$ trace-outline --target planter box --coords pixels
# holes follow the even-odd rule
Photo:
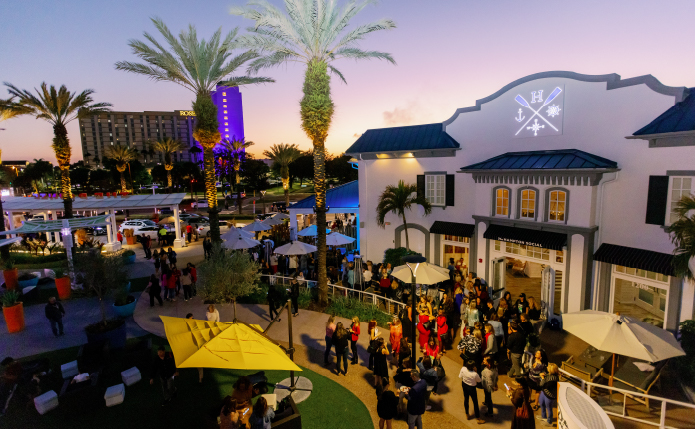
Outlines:
[[[136,244],[136,237],[131,236],[131,237],[126,236],[126,241],[128,245],[132,245]]]
[[[133,255],[125,256],[123,258],[124,263],[127,265],[129,265],[134,264],[136,257],[136,256],[134,253]]]
[[[26,287],[37,286],[39,280],[39,276],[34,277],[34,278],[26,280],[17,280],[18,282],[19,287],[23,289],[24,288]]]
[[[3,273],[7,290],[16,290],[18,287],[18,272],[17,268],[14,268],[10,270],[3,270]]]
[[[131,303],[125,304],[126,305],[116,306],[114,303],[113,306],[114,310],[118,317],[122,318],[126,318],[133,315],[137,303],[137,299]]]
[[[88,343],[102,343],[106,340],[108,340],[112,349],[119,349],[124,347],[126,342],[126,325],[124,321],[119,327],[114,329],[110,331],[94,334],[86,333]]]
[[[7,327],[9,333],[13,333],[18,332],[24,330],[25,325],[23,305],[21,302],[11,307],[3,307],[3,313],[4,317]]]
[[[61,300],[68,299],[71,294],[71,283],[69,275],[64,277],[55,279],[56,288],[58,292],[59,297]]]

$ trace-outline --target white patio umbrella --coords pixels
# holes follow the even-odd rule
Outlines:
[[[224,241],[221,246],[227,249],[236,250],[247,249],[255,247],[261,244],[260,241],[254,239],[246,238],[242,236],[238,236],[238,238]]]
[[[297,233],[298,236],[307,237],[313,237],[317,236],[317,227],[316,225],[312,225],[308,227],[303,229]],[[327,234],[331,232],[327,227],[326,232]]]
[[[284,223],[282,219],[279,219],[274,217],[270,217],[268,218],[267,218],[263,221],[262,222],[267,225],[271,226],[280,225]]]
[[[419,264],[416,275],[417,283],[429,285],[445,281],[450,279],[449,270],[443,268],[426,262],[424,262]],[[391,275],[396,278],[406,283],[412,283],[412,273],[410,269],[407,265],[402,265],[394,268]]]
[[[260,232],[272,229],[271,228],[271,226],[267,225],[261,221],[257,220],[252,223],[241,228],[245,231]]]
[[[276,248],[274,251],[274,253],[285,255],[301,255],[311,253],[317,251],[317,247],[315,246],[298,241],[294,241]]]
[[[615,363],[615,354],[631,357],[649,362],[655,362],[686,354],[672,333],[648,323],[640,321],[634,318],[605,312],[590,310],[585,310],[562,315],[562,321],[563,329],[581,339],[597,349],[614,354],[613,358],[610,381],[612,386]]]
[[[347,236],[337,232],[333,232],[326,236],[326,245],[331,246],[338,246],[353,243],[356,239],[352,237]]]
[[[221,235],[221,239],[225,240],[236,239],[240,236],[245,238],[254,239],[254,233],[242,230],[242,229],[234,227],[230,227],[228,231]]]
[[[282,220],[286,219],[290,219],[290,217],[288,214],[282,213],[277,213],[271,217],[274,218]]]
[[[158,223],[159,225],[172,224],[176,222],[176,220],[174,216],[168,216],[168,217],[161,219]],[[185,220],[179,219],[179,222],[183,223],[184,221]]]

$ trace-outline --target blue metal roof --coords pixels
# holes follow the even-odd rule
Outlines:
[[[677,103],[647,125],[634,133],[635,136],[688,131],[695,131],[695,95],[689,95],[682,101]],[[691,88],[689,93],[694,94],[695,88]]]
[[[345,152],[349,154],[375,152],[413,151],[420,150],[443,149],[456,149],[461,146],[449,135],[444,130],[442,123],[375,129],[368,130]]]
[[[576,149],[566,149],[564,150],[553,150],[518,152],[509,152],[481,162],[461,168],[463,170],[516,170],[587,169],[596,169],[617,168],[617,162],[613,161]]]
[[[353,209],[357,210],[359,207],[359,198],[358,181],[357,180],[326,190],[326,198],[328,209]],[[315,205],[315,195],[312,195],[290,206],[289,209],[313,209]]]

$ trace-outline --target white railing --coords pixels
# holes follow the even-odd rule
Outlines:
[[[580,384],[582,390],[591,398],[593,393],[596,401],[608,415],[634,421],[663,429],[677,429],[677,426],[666,426],[667,410],[667,406],[684,408],[693,410],[687,414],[695,417],[695,404],[687,403],[637,392],[586,381],[563,370],[559,369],[562,376],[575,382]],[[650,420],[628,415],[627,402],[628,397],[633,400],[635,406],[642,408],[647,406],[639,402],[647,404],[650,402],[660,402],[660,415],[654,415],[654,419]],[[648,412],[645,410],[631,409],[635,414],[644,413],[651,414],[651,409],[657,407],[650,407]],[[598,401],[600,397],[606,397],[608,401],[608,405],[602,404]],[[621,412],[616,412],[606,408],[606,406],[613,408],[617,406],[621,407]],[[613,400],[614,395],[622,396],[622,403]]]
[[[328,283],[328,293],[335,296],[338,291],[338,295],[347,296],[349,295],[357,297],[361,302],[370,302],[384,312],[390,315],[399,314],[401,310],[405,308],[405,304],[401,302],[373,293],[362,291],[348,287]],[[274,275],[263,275],[260,277],[267,277],[270,284],[290,285],[289,284],[293,277]],[[317,287],[317,282],[313,280],[305,280],[300,280],[300,288],[304,288],[309,289]]]

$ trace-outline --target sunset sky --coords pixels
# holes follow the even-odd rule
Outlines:
[[[359,24],[380,18],[394,19],[398,29],[374,33],[363,42],[362,48],[391,52],[398,64],[394,66],[380,61],[342,61],[335,64],[346,77],[348,86],[333,78],[332,95],[337,108],[326,147],[333,153],[341,153],[366,129],[444,121],[458,108],[468,106],[514,80],[533,73],[551,70],[566,70],[589,74],[619,73],[624,79],[650,73],[664,84],[674,86],[695,86],[695,60],[689,45],[695,38],[695,27],[688,22],[695,9],[694,1],[602,0],[541,1],[463,0],[385,0],[366,8],[353,22]],[[148,17],[160,16],[175,34],[191,22],[206,39],[220,26],[226,31],[250,25],[250,21],[228,14],[229,6],[245,3],[239,0],[178,1],[143,0],[93,1],[3,0],[0,4],[0,80],[25,88],[37,87],[43,81],[78,91],[88,88],[96,90],[95,100],[113,103],[113,110],[190,110],[193,94],[172,83],[156,83],[143,77],[114,70],[114,63],[119,60],[135,60],[127,45],[128,38],[142,38],[143,31],[156,32]],[[311,144],[300,128],[299,114],[303,69],[298,65],[273,69],[261,74],[275,78],[277,83],[242,88],[246,138],[257,143],[251,151],[258,155],[274,143],[295,143],[307,150]],[[56,163],[50,147],[53,131],[47,122],[23,117],[0,123],[0,146],[5,160],[43,158]],[[68,128],[73,147],[73,161],[82,159],[76,120]],[[5,87],[1,87],[0,98],[8,96]]]

